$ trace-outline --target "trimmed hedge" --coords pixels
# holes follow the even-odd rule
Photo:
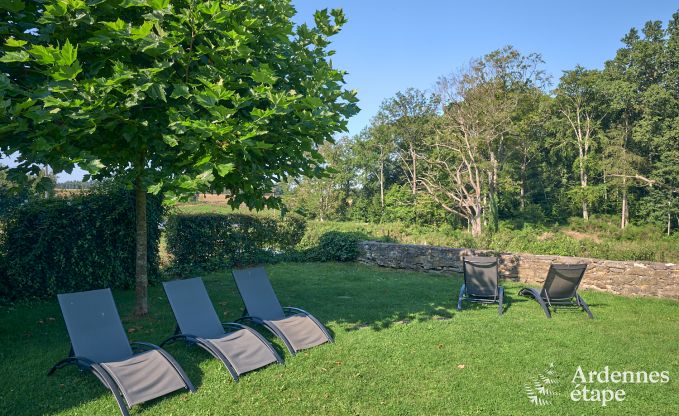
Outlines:
[[[180,274],[195,270],[207,271],[230,267],[281,261],[354,261],[358,256],[358,243],[361,239],[361,235],[357,233],[328,232],[309,239],[308,234],[317,235],[313,230],[307,229],[307,224],[303,217],[295,214],[288,214],[282,219],[261,215],[233,214],[179,214],[171,217],[167,227],[167,249],[173,258],[173,268]],[[300,244],[303,238],[307,243]]]
[[[226,267],[239,266],[272,261],[294,251],[305,232],[306,223],[301,216],[290,214],[283,219],[257,215],[233,214],[179,214],[171,217],[167,226],[167,250],[173,257],[173,267],[178,268],[213,270]]]
[[[121,288],[130,288],[134,286],[135,274],[135,207],[133,194],[127,190],[109,186],[86,195],[65,199],[52,199],[31,201],[15,209],[6,220],[3,239],[0,243],[0,252],[4,252],[4,261],[0,258],[0,280],[0,297],[9,300],[50,297],[58,293],[87,290],[106,287]],[[160,234],[159,226],[163,212],[160,198],[149,195],[147,211],[149,279],[159,277],[159,257],[158,253]]]

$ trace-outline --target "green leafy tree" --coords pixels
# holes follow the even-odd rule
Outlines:
[[[598,189],[592,187],[590,181],[590,173],[593,168],[594,160],[592,154],[596,149],[601,120],[606,114],[605,102],[600,87],[599,89],[600,72],[596,70],[588,70],[578,65],[574,70],[565,71],[556,90],[554,103],[558,117],[564,125],[561,136],[568,145],[573,145],[577,151],[577,156],[575,168],[579,177],[579,187],[572,190],[571,194],[581,205],[583,219],[587,221],[590,215],[590,206],[596,199]]]
[[[276,184],[290,176],[320,176],[324,160],[316,147],[346,128],[346,119],[357,111],[355,93],[344,89],[343,72],[332,67],[328,39],[339,32],[346,20],[341,10],[319,11],[314,15],[315,26],[292,24],[295,11],[289,0],[209,0],[48,0],[27,2],[17,0],[0,4],[0,32],[3,37],[0,60],[0,152],[20,154],[18,170],[35,171],[37,163],[48,164],[56,171],[71,171],[76,164],[85,169],[93,180],[116,176],[135,189],[137,221],[136,314],[147,313],[147,244],[145,210],[147,193],[164,193],[170,199],[189,193],[211,191],[230,194],[230,203],[258,208],[278,203],[277,198],[263,198]]]

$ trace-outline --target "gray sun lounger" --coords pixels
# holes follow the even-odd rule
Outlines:
[[[460,290],[458,300],[457,309],[462,311],[462,306],[463,300],[479,303],[489,304],[498,303],[498,311],[499,315],[503,315],[504,292],[504,288],[498,284],[499,278],[498,259],[495,257],[479,257],[465,256],[463,259],[463,270],[464,282]]]
[[[164,288],[177,322],[176,334],[164,341],[161,345],[178,340],[183,340],[200,347],[222,362],[236,382],[241,374],[261,368],[272,363],[282,363],[282,359],[269,342],[253,329],[238,323],[222,323],[210,300],[202,279],[197,278],[179,280],[163,283]],[[225,328],[231,329],[227,334]]]
[[[194,387],[180,366],[166,351],[152,344],[141,342],[130,343],[125,333],[110,288],[83,292],[58,295],[58,299],[71,342],[71,350],[68,358],[60,361],[51,368],[47,375],[53,374],[56,370],[72,364],[77,365],[81,370],[90,371],[112,392],[123,415],[129,415],[128,407],[151,400],[183,388],[195,393]]]
[[[587,264],[552,264],[549,270],[545,281],[540,291],[534,288],[521,288],[519,295],[533,298],[539,303],[548,318],[551,318],[550,306],[555,309],[558,307],[576,307],[580,308],[586,312],[590,318],[594,317],[587,304],[577,292],[587,267]]]
[[[299,308],[282,307],[272,287],[264,268],[252,268],[232,271],[233,276],[245,306],[244,315],[238,320],[251,321],[265,327],[284,342],[289,352],[293,355],[300,350],[310,348],[328,342],[332,343],[333,339],[327,329],[311,314]]]

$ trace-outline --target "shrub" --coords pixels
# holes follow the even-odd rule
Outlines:
[[[167,250],[173,257],[173,268],[190,270],[194,269],[211,270],[227,267],[274,261],[282,257],[287,253],[292,253],[305,232],[306,224],[302,217],[295,215],[289,215],[282,219],[259,215],[233,214],[179,214],[171,217],[167,226]]]
[[[358,244],[364,237],[358,233],[330,231],[332,232],[327,232],[320,236],[319,243],[316,256],[312,255],[312,258],[317,256],[319,261],[337,261],[342,262],[355,261],[359,254]]]
[[[105,287],[126,288],[133,287],[135,276],[135,207],[133,194],[127,190],[111,185],[96,190],[86,195],[65,199],[48,199],[30,201],[15,209],[7,219],[0,253],[4,251],[4,262],[5,276],[0,271],[0,290],[4,291],[0,296],[10,300],[32,297],[49,297],[61,292],[79,291]],[[149,196],[147,210],[148,232],[148,270],[151,280],[159,275],[158,267],[159,225],[163,213],[160,198]]]

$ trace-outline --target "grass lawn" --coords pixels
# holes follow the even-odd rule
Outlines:
[[[322,345],[292,357],[285,352],[285,365],[274,365],[246,375],[236,384],[220,363],[198,348],[179,343],[168,346],[199,390],[194,394],[180,392],[133,408],[132,415],[242,415],[355,414],[359,415],[460,414],[501,414],[514,415],[551,413],[569,415],[594,414],[679,414],[679,303],[668,300],[626,298],[597,292],[582,292],[597,319],[589,320],[584,312],[560,311],[549,321],[536,303],[516,296],[519,284],[504,282],[510,302],[504,316],[499,317],[495,306],[471,306],[459,313],[453,309],[461,278],[382,269],[354,264],[284,264],[267,267],[282,304],[307,308],[333,331],[337,343]],[[0,415],[64,414],[73,415],[119,414],[113,396],[91,375],[84,375],[71,366],[47,378],[46,371],[69,351],[68,337],[56,300],[0,308]],[[603,407],[598,403],[570,401],[571,381],[577,367],[589,370],[669,371],[671,380],[664,384],[595,384],[597,389],[625,389],[626,400]],[[115,291],[114,295],[130,339],[159,343],[174,330],[174,321],[161,286],[150,288],[150,317],[138,321],[131,317],[134,291]],[[218,312],[226,321],[238,318],[243,307],[228,270],[203,277]],[[547,407],[530,404],[523,387],[553,363],[560,382]]]

